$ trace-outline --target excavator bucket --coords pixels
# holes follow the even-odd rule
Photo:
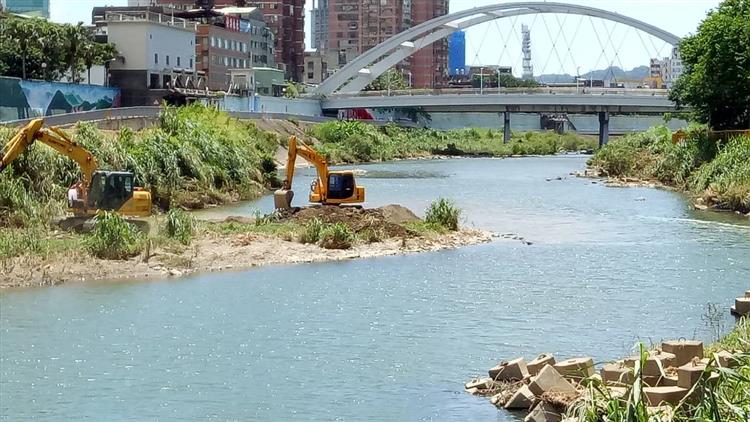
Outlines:
[[[274,192],[274,199],[275,209],[279,210],[280,209],[290,209],[292,208],[291,204],[295,193],[291,190],[281,189]]]

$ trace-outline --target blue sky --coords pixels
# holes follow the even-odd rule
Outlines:
[[[612,65],[628,68],[647,64],[650,57],[669,55],[669,46],[644,34],[640,35],[624,25],[613,25],[600,20],[559,15],[546,15],[542,18],[525,17],[514,20],[506,19],[475,27],[467,31],[467,64],[500,64],[514,67],[514,73],[520,73],[521,60],[520,47],[520,28],[522,23],[531,26],[535,73],[584,73],[591,69],[603,68]],[[612,11],[647,22],[680,36],[693,32],[708,10],[717,6],[721,0],[565,0],[565,2],[596,7]],[[52,20],[59,22],[90,22],[91,8],[95,6],[114,5],[126,5],[128,0],[50,0]],[[451,11],[465,10],[473,7],[499,3],[501,0],[451,0]],[[567,39],[568,43],[559,43],[559,39]]]

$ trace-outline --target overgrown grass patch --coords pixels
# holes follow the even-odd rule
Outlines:
[[[438,235],[444,235],[449,233],[449,229],[440,224],[433,223],[429,223],[424,221],[417,221],[415,222],[410,222],[403,224],[403,227],[411,234],[421,237],[430,237]]]
[[[325,226],[320,234],[319,245],[325,249],[336,249],[340,250],[345,249],[350,249],[353,245],[356,239],[355,235],[347,225],[343,223],[335,223]]]
[[[163,231],[167,237],[174,239],[184,245],[188,245],[191,243],[195,230],[195,223],[193,217],[186,212],[180,209],[172,209],[165,215],[165,222]]]
[[[459,228],[459,221],[461,214],[461,210],[457,207],[453,201],[444,198],[440,198],[437,200],[432,202],[427,209],[426,212],[425,222],[429,224],[441,226],[450,231],[457,231]]]
[[[143,233],[116,213],[105,212],[96,216],[93,231],[85,237],[85,247],[93,256],[104,259],[121,260],[133,257],[141,253],[145,245],[146,237]]]
[[[445,155],[484,156],[547,155],[567,151],[594,150],[598,142],[591,137],[569,134],[559,135],[553,132],[539,132],[513,133],[511,142],[504,145],[502,131],[476,128],[445,131],[411,128],[401,128],[391,124],[383,128],[357,121],[333,121],[320,124],[310,129],[309,133],[321,142],[315,147],[333,163],[347,163],[388,160],[419,157],[436,154]]]
[[[602,175],[613,177],[629,177],[649,181],[655,181],[687,191],[698,197],[704,198],[707,204],[723,209],[739,211],[746,213],[750,212],[750,137],[740,137],[724,141],[707,135],[705,126],[693,126],[688,129],[688,137],[681,142],[672,143],[672,133],[665,127],[656,127],[642,133],[629,135],[614,140],[597,152],[589,162],[590,166],[599,170]]]

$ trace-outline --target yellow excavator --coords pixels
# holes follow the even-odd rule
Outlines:
[[[329,171],[327,161],[323,156],[300,140],[293,136],[289,139],[288,152],[288,158],[286,168],[286,177],[281,188],[274,193],[274,201],[276,209],[290,209],[293,196],[292,185],[294,177],[296,160],[298,155],[302,157],[315,167],[317,172],[317,178],[312,181],[309,202],[327,205],[358,204],[365,202],[365,187],[357,186],[353,171]]]
[[[99,171],[97,161],[91,153],[58,128],[54,127],[43,128],[44,119],[34,119],[16,133],[0,152],[0,172],[37,141],[42,143],[76,162],[81,170],[82,180],[71,188],[68,199],[69,210],[77,219],[87,219],[96,215],[102,211],[113,211],[124,217],[147,217],[151,215],[152,203],[151,193],[139,187],[134,187],[134,174],[130,172]]]

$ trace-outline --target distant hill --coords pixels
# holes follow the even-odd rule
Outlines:
[[[642,80],[649,76],[650,70],[648,66],[640,66],[628,71],[626,71],[616,66],[600,70],[597,70],[580,75],[581,78],[599,80],[609,80],[613,79],[622,80]],[[565,74],[546,74],[536,77],[537,81],[544,83],[562,83],[575,81],[575,75]]]

